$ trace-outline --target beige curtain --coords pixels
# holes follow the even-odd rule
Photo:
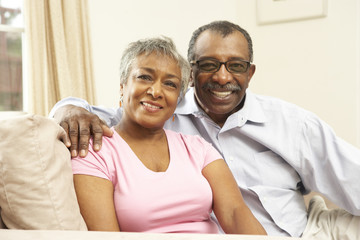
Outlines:
[[[50,111],[54,104],[62,98],[69,96],[79,97],[88,100],[91,104],[95,104],[94,87],[92,69],[92,61],[90,41],[87,0],[24,0],[25,29],[26,43],[28,50],[28,57],[29,63],[28,68],[29,90],[29,112],[46,116]]]

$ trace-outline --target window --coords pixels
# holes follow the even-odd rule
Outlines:
[[[24,111],[24,105],[23,101],[24,99],[23,70],[23,60],[22,62],[23,54],[23,38],[24,30],[22,8],[23,4],[22,0],[0,0],[0,111]]]

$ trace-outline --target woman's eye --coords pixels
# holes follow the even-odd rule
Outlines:
[[[165,84],[167,86],[177,89],[178,85],[175,83],[171,81],[166,81]]]
[[[148,75],[140,75],[136,78],[147,81],[151,81],[151,77]]]

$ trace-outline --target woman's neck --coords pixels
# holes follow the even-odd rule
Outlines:
[[[123,119],[115,126],[115,129],[120,136],[126,140],[130,140],[145,141],[157,141],[164,138],[165,134],[164,130],[162,127],[148,128],[131,121]]]
[[[170,159],[170,154],[168,146],[167,138],[165,132],[163,128],[146,128],[133,122],[125,121],[121,120],[119,124],[115,126],[115,129],[120,136],[124,139],[132,150],[144,165],[149,169],[155,172],[163,172],[167,170],[169,165]]]

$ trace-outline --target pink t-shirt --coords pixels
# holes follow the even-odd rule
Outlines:
[[[114,200],[117,218],[121,231],[136,232],[149,232],[168,233],[172,232],[195,233],[218,233],[218,226],[209,218],[212,210],[212,192],[209,184],[202,174],[202,169],[208,164],[223,157],[207,142],[199,136],[186,135],[167,130],[165,130],[168,142],[170,155],[170,162],[168,168],[165,172],[155,172],[147,168],[137,157],[125,141],[115,131],[112,138],[103,137],[102,149],[98,152],[94,152],[92,148],[92,141],[86,158],[72,158],[73,173],[90,175],[108,179],[114,184]]]

